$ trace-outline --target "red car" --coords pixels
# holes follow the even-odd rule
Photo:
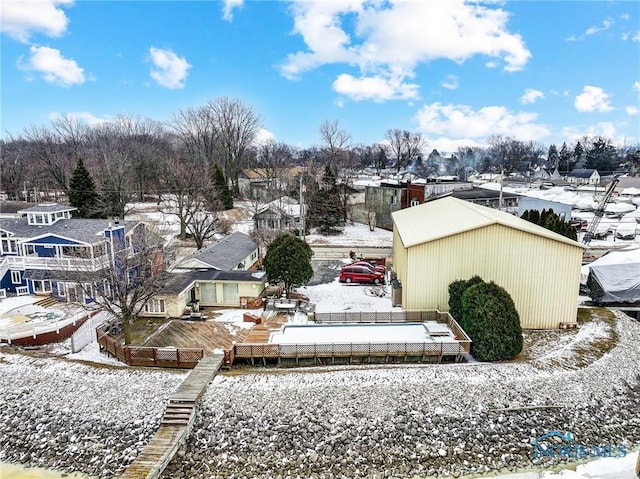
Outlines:
[[[359,261],[354,263],[351,265],[363,266],[368,267],[368,268],[381,273],[383,274],[387,271],[386,270],[385,266],[379,265],[375,265],[366,261]]]
[[[347,265],[342,268],[340,274],[339,281],[343,283],[370,283],[377,284],[384,283],[384,274],[374,270],[370,267],[359,265]]]

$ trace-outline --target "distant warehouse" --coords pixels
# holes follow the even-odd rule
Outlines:
[[[452,281],[478,275],[486,281],[493,281],[507,290],[513,299],[520,316],[522,327],[529,329],[548,329],[576,323],[583,245],[510,214],[451,197],[447,197],[393,213],[393,264],[402,288],[402,305],[405,310],[433,309],[448,310],[448,286]]]

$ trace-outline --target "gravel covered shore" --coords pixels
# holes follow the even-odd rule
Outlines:
[[[585,365],[564,359],[571,356],[569,345],[537,351],[538,360],[503,364],[422,365],[233,371],[217,376],[204,395],[191,436],[166,470],[163,478],[394,477],[455,476],[503,469],[512,470],[533,466],[533,439],[549,431],[571,432],[580,444],[621,444],[629,450],[640,445],[640,323],[618,313],[618,346]],[[168,397],[185,376],[184,372],[99,368],[57,359],[31,357],[0,350],[0,460],[87,473],[99,477],[115,477],[130,463],[157,428]],[[603,330],[597,328],[580,345],[587,348]]]

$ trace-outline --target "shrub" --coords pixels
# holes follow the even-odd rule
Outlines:
[[[448,288],[449,296],[449,312],[452,317],[461,324],[464,330],[465,328],[462,322],[463,318],[462,301],[462,297],[466,289],[472,286],[483,282],[482,278],[476,275],[468,280],[458,280],[451,283]]]
[[[464,292],[462,296],[462,307],[463,315],[462,326],[473,342],[471,351],[474,357],[481,361],[495,361],[513,358],[522,351],[523,341],[519,315],[512,299],[507,291],[493,282],[487,283],[483,282],[469,287]]]

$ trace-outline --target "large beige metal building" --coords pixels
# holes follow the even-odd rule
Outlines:
[[[493,281],[507,290],[513,299],[520,316],[522,328],[535,329],[558,328],[562,323],[575,324],[576,320],[583,246],[579,243],[512,215],[451,197],[441,199],[398,211],[393,213],[393,264],[402,288],[402,307],[406,310],[431,309],[448,310],[448,285],[453,281],[478,275],[486,281]]]

